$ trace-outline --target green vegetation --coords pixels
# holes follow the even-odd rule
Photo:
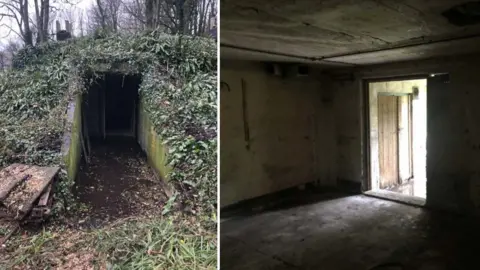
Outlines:
[[[163,211],[163,216],[147,220],[128,221],[108,229],[80,233],[89,235],[88,240],[79,241],[91,248],[88,252],[97,254],[116,269],[203,269],[216,267],[216,208],[216,153],[217,149],[216,112],[216,75],[217,64],[215,43],[208,39],[194,37],[165,35],[155,30],[130,36],[115,35],[98,38],[89,37],[62,42],[45,43],[37,47],[28,47],[19,52],[14,60],[15,68],[0,74],[0,168],[15,162],[42,165],[58,165],[62,167],[61,180],[55,193],[57,214],[61,217],[63,209],[73,209],[77,206],[70,191],[63,158],[61,153],[62,139],[66,127],[65,114],[68,103],[78,94],[86,90],[102,72],[120,72],[126,74],[142,74],[140,96],[156,131],[166,145],[168,165],[171,169],[167,179],[176,190]],[[0,260],[0,267],[17,265],[24,266],[41,265],[46,267],[56,265],[51,255],[57,244],[55,228],[31,235],[27,238],[13,237],[6,249],[13,253]]]
[[[171,217],[167,220],[142,218],[122,221],[105,228],[89,232],[66,229],[46,229],[25,237],[16,237],[10,240],[11,249],[0,258],[0,269],[48,269],[54,266],[60,269],[106,269],[134,269],[138,270],[151,269],[216,269],[216,234],[212,232],[206,232],[199,227],[179,217]]]

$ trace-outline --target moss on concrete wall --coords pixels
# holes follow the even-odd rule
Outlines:
[[[81,94],[76,96],[74,101],[70,102],[67,113],[67,131],[65,135],[62,149],[66,169],[68,178],[70,183],[73,184],[75,180],[78,171],[81,155],[81,126],[82,120],[81,118],[82,114],[82,110],[81,106],[82,102],[82,98]]]
[[[167,150],[160,137],[155,130],[150,119],[148,114],[145,110],[142,101],[139,101],[139,107],[138,140],[140,145],[145,152],[151,165],[155,170],[158,175],[164,180],[168,180],[168,173],[171,171],[167,163]]]

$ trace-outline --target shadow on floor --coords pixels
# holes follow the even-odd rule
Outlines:
[[[258,212],[250,216],[245,215],[227,220],[221,223],[221,252],[220,259],[221,269],[320,269],[331,270],[353,269],[357,270],[404,269],[416,270],[445,269],[474,269],[478,262],[476,247],[480,238],[479,221],[466,217],[430,211],[422,208],[414,207],[361,195],[347,196],[340,194],[295,195],[302,198],[290,199],[291,202],[306,200],[307,204],[300,205],[293,203],[290,208],[286,205],[276,208],[272,206],[268,211]]]
[[[316,203],[319,201],[325,201],[339,198],[349,196],[348,194],[340,193],[335,193],[328,190],[317,189],[312,185],[303,190],[296,188],[289,189],[249,200],[240,202],[222,209],[221,210],[221,218],[225,220],[246,217],[266,212],[284,210],[300,206]]]

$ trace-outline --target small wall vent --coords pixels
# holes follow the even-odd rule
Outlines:
[[[308,76],[309,74],[309,67],[306,65],[299,65],[297,68],[297,76]]]
[[[284,65],[277,63],[267,63],[266,65],[266,69],[267,73],[276,76],[281,77],[285,77],[286,75],[286,71]]]

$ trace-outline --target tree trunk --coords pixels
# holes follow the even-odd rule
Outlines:
[[[101,0],[96,0],[96,1],[99,11],[101,19],[101,25],[104,31],[106,28],[106,23],[105,19],[106,20],[104,11],[102,5]]]
[[[176,3],[176,7],[178,19],[178,26],[177,33],[183,34],[185,30],[185,21],[184,6],[185,0],[177,0]]]
[[[146,26],[149,30],[150,29],[154,28],[153,17],[154,8],[153,10],[154,2],[154,0],[147,0],[145,1],[145,5],[146,11],[145,9],[146,21]]]
[[[207,9],[208,5],[207,0],[203,0],[202,3],[200,11],[198,31],[194,34],[198,35],[204,33],[207,23]]]
[[[37,43],[41,43],[49,41],[48,40],[48,31],[49,15],[49,11],[50,7],[49,4],[49,0],[40,0],[40,6],[38,3],[39,0],[34,0],[37,29]]]
[[[28,4],[28,0],[21,0],[20,10],[23,21],[24,27],[24,35],[23,40],[24,38],[25,45],[33,45],[32,33],[30,29],[29,20]]]
[[[42,30],[43,34],[42,33],[43,38],[43,42],[47,42],[48,40],[48,32],[49,22],[50,16],[49,18],[50,12],[50,0],[43,0],[42,6],[44,11],[43,18],[43,26]]]
[[[42,37],[43,33],[42,29],[43,29],[42,23],[43,23],[42,17],[43,9],[39,10],[38,0],[34,0],[35,10],[36,19],[37,27],[37,44],[41,42],[42,42],[43,38]]]

